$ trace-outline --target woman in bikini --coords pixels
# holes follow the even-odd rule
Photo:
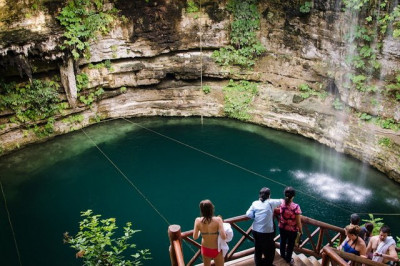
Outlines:
[[[338,248],[340,250],[350,253],[361,256],[366,257],[366,246],[364,241],[359,235],[361,228],[357,225],[349,224],[345,229],[347,237],[346,238],[343,242]]]
[[[204,200],[200,202],[199,208],[200,206],[201,217],[197,217],[194,224],[193,239],[195,240],[199,238],[200,234],[202,235],[201,247],[201,251],[204,265],[207,266],[211,265],[211,260],[214,260],[216,266],[220,266],[224,265],[224,259],[221,251],[218,251],[218,235],[224,240],[226,239],[226,235],[223,226],[223,222],[221,218],[214,216],[214,206],[210,200]]]

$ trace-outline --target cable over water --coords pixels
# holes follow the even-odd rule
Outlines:
[[[143,198],[151,207],[167,224],[168,225],[170,225],[170,223],[166,218],[155,206],[145,195],[121,170],[100,148],[93,140],[84,130],[82,127],[82,131],[86,136],[95,146],[106,159],[112,164],[123,177]],[[184,241],[185,245],[191,249],[194,254],[196,252],[189,244]]]
[[[215,159],[223,162],[227,164],[231,165],[244,171],[272,182],[285,187],[289,186],[287,184],[277,181],[266,176],[239,165],[217,156],[190,145],[168,136],[134,122],[125,118],[121,118],[124,120],[134,125],[153,133],[162,137],[170,140],[186,147],[194,150],[204,154]],[[301,190],[295,189],[300,193],[304,195],[319,201],[323,200],[326,204],[346,212],[350,214],[353,213],[357,213],[353,211],[333,203],[326,200],[312,195]],[[366,214],[383,215],[381,216],[387,215],[391,215],[400,216],[400,213],[358,213],[358,214]]]
[[[115,168],[128,183],[139,193],[142,197],[151,207],[167,224],[168,225],[170,225],[170,223],[165,217],[154,205],[145,195],[134,183],[130,180],[114,162],[108,157],[85,131],[84,129],[81,129],[82,131],[86,136],[95,146],[100,152]]]
[[[11,219],[10,213],[8,207],[5,194],[3,188],[2,182],[0,180],[0,186],[1,190],[5,205],[5,208],[7,213],[8,219],[12,234],[18,258],[19,264],[20,265],[22,266],[21,258],[20,254],[19,249],[16,238],[13,226]]]

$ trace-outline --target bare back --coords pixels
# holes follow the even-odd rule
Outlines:
[[[218,217],[212,217],[211,222],[209,223],[202,223],[203,217],[198,217],[195,221],[194,234],[194,238],[197,239],[199,235],[200,232],[202,236],[202,240],[201,245],[208,248],[218,248],[218,235],[221,234],[221,236],[224,240],[226,238],[225,233],[222,226],[222,219]]]

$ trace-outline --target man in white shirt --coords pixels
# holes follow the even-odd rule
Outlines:
[[[274,241],[275,233],[273,219],[274,209],[280,205],[282,201],[279,199],[270,199],[270,188],[263,187],[259,193],[259,200],[253,202],[249,209],[246,211],[246,216],[252,219],[254,219],[252,233],[254,238],[255,248],[254,258],[256,266],[272,266],[273,264],[275,253],[275,245]]]

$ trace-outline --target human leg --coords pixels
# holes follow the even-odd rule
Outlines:
[[[223,266],[224,264],[224,259],[222,251],[217,255],[218,256],[214,258],[215,266]]]
[[[288,238],[287,245],[286,255],[285,259],[289,264],[292,258],[293,249],[294,249],[295,240],[297,236],[297,232],[289,231],[287,231],[287,240]]]
[[[206,266],[211,266],[211,261],[212,259],[203,255],[202,257],[203,259],[203,265]]]
[[[281,228],[280,229],[280,256],[285,259],[286,257],[286,246],[288,238],[287,231],[285,229]]]
[[[270,266],[274,265],[273,264],[275,253],[275,244],[274,239],[275,233],[267,233],[266,235],[265,248],[264,252],[265,260],[265,265]]]
[[[264,264],[262,264],[263,246],[265,241],[263,238],[264,233],[255,232],[257,231],[252,231],[252,232],[254,239],[254,244],[255,248],[254,257],[255,264],[256,266],[260,266]]]

